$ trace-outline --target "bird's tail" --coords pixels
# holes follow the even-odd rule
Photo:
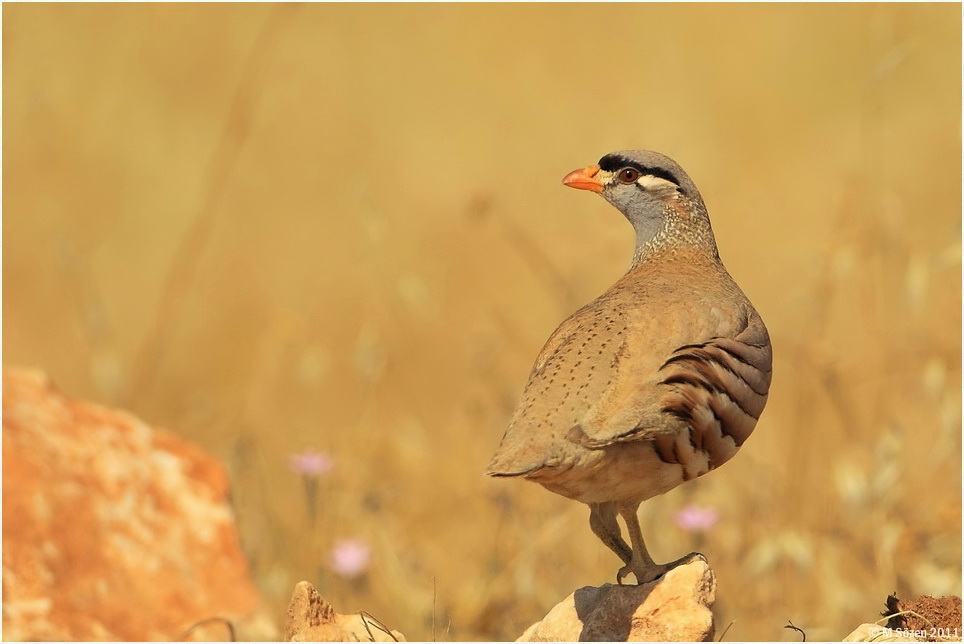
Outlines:
[[[544,459],[540,459],[536,462],[524,459],[515,454],[505,449],[504,444],[496,453],[485,471],[486,476],[499,477],[516,477],[529,475],[544,466]]]

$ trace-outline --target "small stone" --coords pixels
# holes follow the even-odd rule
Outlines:
[[[301,581],[296,586],[288,607],[285,634],[285,642],[340,642],[344,641],[363,642],[402,642],[406,641],[401,633],[387,628],[369,615],[360,613],[350,614],[337,614],[331,604],[319,595],[313,585],[306,581]]]

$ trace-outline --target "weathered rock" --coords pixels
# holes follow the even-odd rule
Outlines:
[[[331,642],[352,641],[377,642],[406,641],[401,633],[389,629],[367,614],[338,614],[328,602],[318,594],[315,588],[306,580],[297,584],[289,604],[285,632],[285,642]]]
[[[6,640],[165,640],[193,637],[229,639],[230,630],[224,619],[235,622],[255,617],[259,599],[240,548],[228,497],[228,478],[219,463],[193,444],[152,428],[127,413],[69,399],[54,388],[42,373],[8,369],[3,373],[3,635]],[[211,618],[224,618],[207,622],[186,635],[188,628]]]
[[[696,558],[671,570],[658,580],[638,586],[620,586],[609,584],[598,587],[584,587],[576,591],[552,609],[542,621],[531,626],[517,641],[710,641],[715,631],[711,607],[715,601],[716,577],[703,557]]]

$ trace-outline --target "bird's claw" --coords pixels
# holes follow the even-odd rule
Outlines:
[[[617,571],[617,584],[621,586],[624,585],[623,580],[627,575],[633,572],[628,565],[624,566]]]

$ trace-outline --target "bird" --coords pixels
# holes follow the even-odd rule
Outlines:
[[[589,528],[624,563],[615,576],[619,585],[631,572],[639,585],[652,582],[698,553],[659,565],[652,559],[644,541],[638,515],[640,503],[712,471],[733,457],[754,429],[767,401],[772,375],[772,351],[768,331],[760,315],[722,264],[704,200],[692,179],[669,157],[649,150],[625,150],[604,155],[596,164],[566,174],[563,185],[597,193],[623,214],[635,230],[636,242],[630,269],[605,292],[570,316],[553,332],[536,359],[518,405],[485,474],[494,477],[517,477],[539,483],[546,489],[590,506]],[[623,517],[630,543],[625,542],[616,517]]]

